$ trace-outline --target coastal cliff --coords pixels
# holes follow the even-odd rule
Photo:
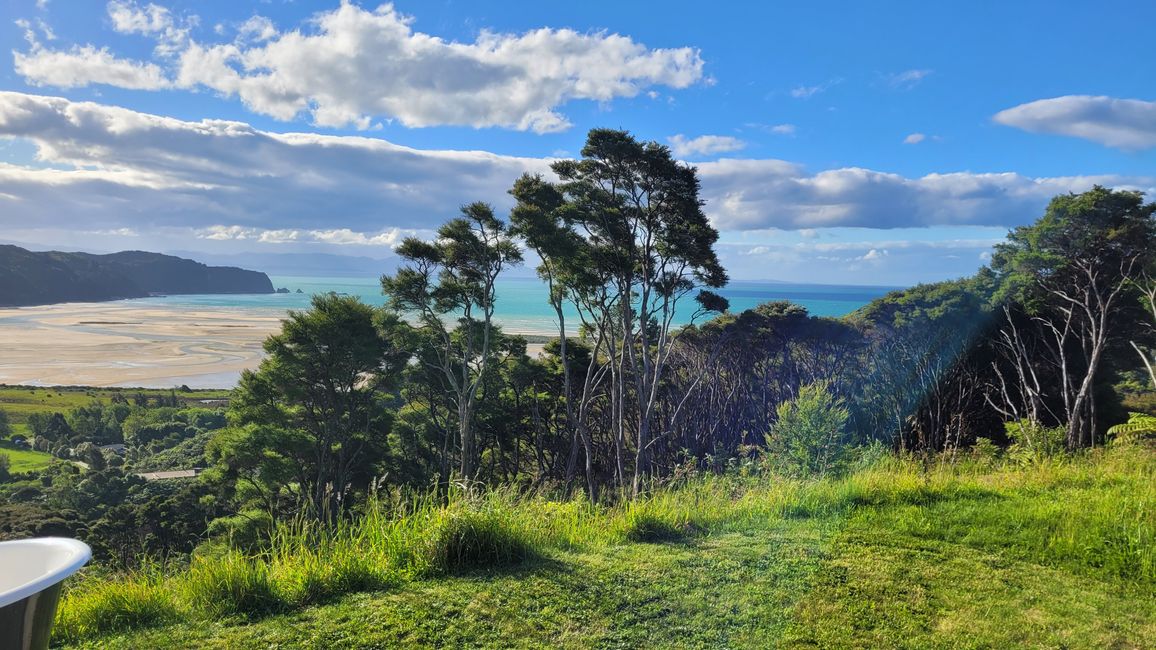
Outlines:
[[[158,294],[216,294],[271,293],[275,290],[265,273],[230,267],[211,267],[192,260],[149,252],[129,251],[104,255],[52,251],[34,252],[12,245],[0,245],[0,306],[26,306],[68,302],[90,302],[143,297]]]

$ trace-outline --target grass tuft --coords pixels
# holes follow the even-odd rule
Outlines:
[[[427,542],[426,552],[431,568],[440,573],[457,573],[479,568],[507,566],[517,564],[537,556],[538,552],[525,532],[518,527],[508,511],[491,504],[483,508],[452,507],[439,514],[435,521]]]
[[[65,641],[73,641],[116,632],[160,626],[181,619],[181,614],[173,594],[159,578],[158,574],[139,574],[133,578],[97,583],[89,583],[86,588],[70,591],[67,596],[67,606],[60,610],[54,629],[54,636]]]
[[[250,617],[257,617],[283,611],[288,604],[273,581],[268,564],[258,559],[248,557],[236,551],[229,551],[219,556],[195,559],[184,576],[183,585],[188,600],[194,609],[211,617],[239,615]]]

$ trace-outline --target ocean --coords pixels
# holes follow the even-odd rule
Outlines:
[[[140,306],[206,308],[282,314],[287,310],[308,309],[311,295],[329,291],[356,296],[368,304],[381,305],[386,300],[381,293],[378,278],[270,276],[275,288],[287,288],[292,293],[261,295],[188,295],[155,297],[131,300],[132,304]],[[734,281],[719,292],[730,301],[730,310],[737,312],[774,300],[788,300],[806,307],[813,316],[843,316],[896,288],[891,287],[799,284],[768,282]],[[496,321],[509,333],[550,335],[556,332],[556,318],[547,301],[546,284],[537,278],[506,278],[499,281],[497,290]],[[694,314],[694,303],[687,298],[676,319],[676,324],[686,324]],[[578,323],[573,314],[568,314],[568,325]]]

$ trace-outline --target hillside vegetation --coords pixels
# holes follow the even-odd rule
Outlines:
[[[90,574],[71,587],[58,616],[57,640],[78,647],[678,647],[990,647],[1141,648],[1156,645],[1156,454],[1150,446],[1118,445],[1084,454],[1025,462],[976,453],[954,459],[860,458],[862,468],[840,479],[794,480],[763,471],[756,462],[722,475],[692,475],[648,497],[611,507],[499,491],[470,497],[455,493],[444,506],[428,500],[382,503],[336,529],[283,525],[265,552],[205,548],[188,566],[152,567],[117,576]]]
[[[263,273],[230,267],[212,267],[190,260],[156,253],[129,251],[105,255],[53,251],[33,252],[13,245],[0,245],[0,276],[5,279],[0,285],[0,306],[23,306],[70,302],[86,302],[145,297],[158,294],[273,293],[273,287],[268,277]]]

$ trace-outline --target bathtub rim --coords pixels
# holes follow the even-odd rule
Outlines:
[[[56,552],[62,549],[73,554],[69,559],[37,578],[0,593],[0,608],[19,602],[56,584],[62,582],[80,569],[91,559],[92,551],[88,545],[76,539],[60,537],[42,537],[0,542],[0,557],[5,547],[20,546],[46,547]]]

